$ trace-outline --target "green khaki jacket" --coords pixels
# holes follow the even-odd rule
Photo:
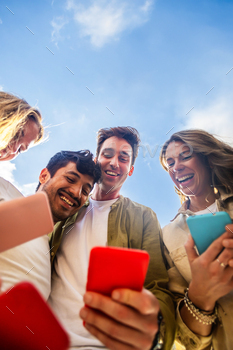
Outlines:
[[[108,246],[122,247],[146,250],[150,256],[150,262],[144,286],[156,296],[159,302],[165,325],[164,350],[170,350],[174,340],[176,326],[175,319],[175,312],[172,294],[167,290],[168,276],[164,262],[161,246],[162,246],[160,238],[161,230],[155,213],[149,208],[134,202],[127,198],[121,196],[111,207],[108,219],[108,236],[107,238]],[[69,227],[71,230],[79,213],[76,213],[75,215],[62,222],[56,224],[50,240],[52,265],[53,266],[55,256],[60,244],[65,229]],[[88,201],[85,206],[89,205]],[[66,230],[66,234],[70,231]]]

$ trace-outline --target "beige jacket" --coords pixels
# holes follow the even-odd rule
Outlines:
[[[189,202],[185,202],[179,210],[178,213],[171,223],[164,227],[162,231],[165,255],[168,261],[169,289],[177,296],[177,314],[178,330],[176,339],[178,343],[182,343],[187,350],[204,350],[211,349],[211,345],[216,350],[233,350],[233,291],[218,300],[217,306],[219,315],[217,323],[213,326],[213,330],[211,335],[207,337],[199,336],[191,332],[187,326],[182,321],[179,311],[179,302],[183,299],[185,291],[191,280],[191,272],[184,244],[187,240],[189,230],[186,221],[186,217],[196,214],[187,209]],[[217,200],[217,206],[219,211],[227,211],[233,220],[233,194],[222,194],[221,199]],[[178,344],[177,349],[182,349]]]

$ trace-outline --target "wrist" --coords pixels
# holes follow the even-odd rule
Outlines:
[[[154,340],[152,344],[151,350],[159,350],[163,348],[163,339],[160,332],[160,326],[163,319],[162,315],[160,312],[158,315],[158,330],[155,336]]]
[[[192,316],[198,321],[203,324],[206,325],[210,325],[214,323],[218,317],[217,307],[215,306],[213,310],[203,310],[197,307],[189,298],[188,294],[189,288],[187,288],[184,298],[184,305]]]
[[[188,289],[187,287],[187,295],[190,301],[199,309],[203,312],[209,314],[213,313],[216,303],[215,301],[211,300],[211,298],[206,295],[203,297],[202,298],[198,292],[194,293],[192,290],[191,285],[191,283]]]

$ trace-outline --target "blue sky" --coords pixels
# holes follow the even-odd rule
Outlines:
[[[188,128],[201,128],[218,135],[231,144],[233,131],[232,115],[233,103],[232,93],[233,89],[233,5],[233,1],[169,0],[107,0],[80,1],[76,0],[50,0],[30,1],[2,0],[0,6],[0,89],[17,95],[24,98],[32,105],[38,106],[44,118],[48,140],[12,161],[0,163],[0,175],[10,180],[26,195],[34,192],[40,171],[54,154],[61,150],[71,150],[90,149],[94,154],[96,142],[96,133],[99,128],[121,125],[136,127],[141,135],[142,144],[132,177],[127,180],[122,189],[122,194],[150,207],[156,212],[162,226],[169,222],[175,215],[179,206],[179,201],[168,175],[159,165],[159,151],[161,146],[173,132]]]

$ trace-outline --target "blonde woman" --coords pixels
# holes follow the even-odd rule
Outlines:
[[[13,159],[19,153],[28,149],[29,145],[33,143],[38,143],[42,139],[43,135],[43,127],[41,123],[42,119],[40,112],[36,109],[30,106],[26,101],[6,92],[0,92],[0,161],[9,160]]]
[[[200,349],[231,350],[233,345],[233,334],[232,330],[233,316],[233,224],[229,225],[224,234],[213,242],[203,254],[198,255],[194,248],[194,240],[190,237],[186,220],[188,216],[220,211],[227,211],[233,220],[233,148],[203,130],[185,130],[176,133],[165,143],[161,151],[160,160],[163,167],[169,174],[175,185],[175,188],[183,203],[176,216],[163,230],[163,238],[168,265],[169,283],[169,288],[177,298],[177,318],[178,326],[177,341],[185,346],[189,350]]]
[[[25,280],[29,281],[35,285],[46,300],[50,293],[51,276],[50,273],[50,259],[49,254],[45,254],[50,250],[47,236],[43,236],[1,253],[0,256],[0,291],[3,292],[11,288],[17,283]],[[41,122],[42,119],[40,113],[37,109],[33,108],[24,100],[5,92],[0,92],[0,161],[11,160],[21,152],[26,151],[30,144],[36,144],[43,138],[43,128]],[[0,202],[10,200],[16,198],[23,197],[19,190],[0,176]],[[4,218],[0,217],[0,224]]]

